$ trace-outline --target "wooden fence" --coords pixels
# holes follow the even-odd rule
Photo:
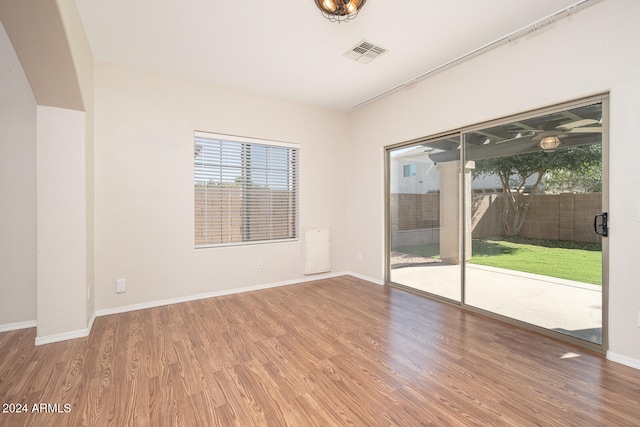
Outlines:
[[[523,226],[519,235],[522,237],[583,242],[599,242],[601,237],[593,232],[593,217],[601,211],[602,193],[590,193],[582,194],[564,193],[549,195],[545,194],[525,195],[521,197],[534,197]],[[417,244],[414,238],[403,237],[400,235],[415,232],[429,237],[429,243],[438,237],[432,232],[439,227],[439,193],[430,193],[426,194],[391,194],[393,225],[393,238],[394,246],[401,246],[407,243]],[[473,238],[483,238],[503,235],[503,196],[499,193],[477,194],[472,194],[472,215],[471,222]]]
[[[283,239],[295,237],[296,229],[296,209],[293,192],[284,190],[273,190],[266,188],[254,189],[248,194],[240,187],[221,186],[217,187],[201,187],[195,186],[195,246],[235,242]]]

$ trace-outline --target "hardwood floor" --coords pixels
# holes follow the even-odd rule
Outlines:
[[[0,402],[5,410],[16,410],[10,404],[27,404],[26,413],[0,413],[0,426],[267,426],[640,426],[640,372],[546,337],[396,289],[374,285],[352,277],[336,278],[96,318],[90,337],[35,347],[35,329],[0,333]],[[33,412],[42,402],[50,412]]]

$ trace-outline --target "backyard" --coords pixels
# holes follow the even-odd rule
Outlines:
[[[534,239],[515,237],[496,237],[484,239],[473,239],[471,264],[483,265],[571,280],[586,283],[600,285],[602,272],[601,265],[601,243],[585,243],[569,241]],[[432,243],[425,245],[395,248],[393,251],[428,258],[439,258],[439,243]]]

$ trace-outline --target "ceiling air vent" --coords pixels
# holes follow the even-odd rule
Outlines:
[[[362,63],[369,63],[380,55],[386,52],[386,49],[369,42],[363,40],[344,53],[344,56]]]

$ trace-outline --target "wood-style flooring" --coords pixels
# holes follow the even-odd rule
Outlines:
[[[0,333],[0,403],[12,413],[0,413],[0,426],[407,426],[640,426],[640,371],[607,360],[564,343],[413,294],[347,276],[107,316],[96,318],[90,337],[34,347],[35,329]],[[15,413],[16,404],[25,405],[26,413]]]

